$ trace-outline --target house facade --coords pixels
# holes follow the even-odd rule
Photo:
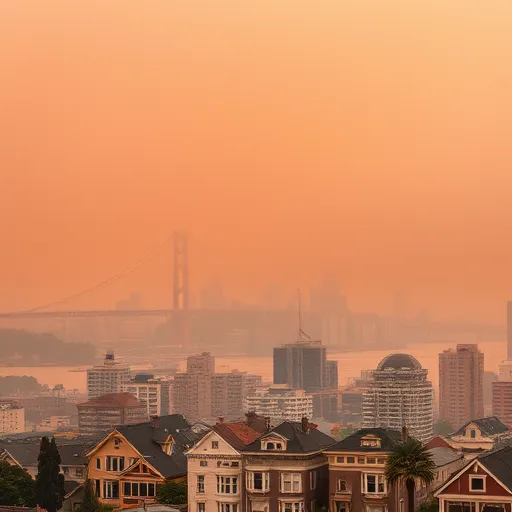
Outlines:
[[[481,453],[493,449],[496,443],[505,438],[510,437],[512,433],[507,425],[503,424],[498,417],[489,417],[480,419],[473,420],[467,423],[455,432],[445,438],[446,442],[452,447],[457,450],[464,453],[467,459],[471,459],[476,457]]]
[[[439,501],[439,512],[512,512],[512,447],[507,447],[502,449],[481,455],[475,459],[470,461],[458,472],[445,482],[435,494]]]
[[[328,464],[323,451],[335,442],[331,437],[319,431],[304,418],[301,422],[285,422],[265,433],[258,439],[243,449],[243,463],[246,493],[244,510],[251,512],[312,512],[318,509],[324,504],[328,489]]]
[[[402,440],[402,432],[381,428],[364,428],[324,451],[328,458],[329,480],[329,511],[334,512],[407,512],[407,503],[404,490],[395,485],[390,485],[385,478],[385,468],[387,457]]]
[[[136,505],[155,502],[158,486],[167,481],[186,482],[187,468],[184,452],[193,446],[199,437],[181,415],[170,415],[154,421],[136,425],[128,425],[115,428],[88,453],[88,477],[93,483],[96,495],[101,503],[118,508],[128,508]]]

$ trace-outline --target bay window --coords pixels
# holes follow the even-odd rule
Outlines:
[[[239,512],[238,505],[239,504],[227,503],[218,503],[218,512]]]
[[[238,494],[238,478],[229,476],[221,476],[217,475],[217,494]]]
[[[246,483],[247,489],[254,492],[268,492],[270,488],[270,476],[268,472],[261,472],[247,471]]]
[[[286,493],[295,493],[302,492],[302,477],[301,473],[281,473],[281,492]]]
[[[304,502],[300,501],[301,502],[280,502],[280,512],[304,512]]]
[[[155,483],[133,482],[124,482],[123,487],[123,492],[124,496],[133,497],[152,497],[156,496],[157,487]]]
[[[386,493],[386,483],[385,476],[381,474],[363,474],[363,492],[369,494],[373,494]]]

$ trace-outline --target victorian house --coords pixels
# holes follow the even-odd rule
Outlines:
[[[406,504],[405,496],[402,490],[388,484],[385,477],[385,465],[388,456],[401,441],[404,434],[398,431],[381,428],[365,428],[357,432],[323,451],[328,456],[329,472],[329,508],[331,512],[406,512]]]
[[[209,431],[203,438],[186,453],[188,461],[188,511],[193,512],[240,512],[244,510],[245,492],[243,475],[242,452],[243,448],[258,438],[267,430],[268,426],[265,420],[254,415],[248,414],[246,421],[225,423],[222,418]]]
[[[244,509],[248,512],[313,512],[325,504],[328,488],[328,471],[327,460],[322,451],[336,443],[331,437],[321,432],[305,418],[300,422],[284,422],[265,433],[242,450],[246,492]]]
[[[512,447],[506,447],[498,450],[483,454],[472,460],[447,480],[438,490],[435,494],[439,501],[439,512],[512,512]]]
[[[154,419],[152,422],[116,427],[88,453],[88,477],[93,483],[96,495],[101,503],[117,508],[126,508],[155,502],[158,486],[167,481],[186,482],[187,470],[187,462],[184,452],[192,447],[200,437],[182,416],[177,414]]]

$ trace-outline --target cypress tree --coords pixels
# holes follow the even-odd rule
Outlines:
[[[63,499],[65,494],[64,487],[64,477],[60,472],[60,468],[61,458],[54,438],[43,437],[40,447],[40,451],[38,459],[38,471],[35,484],[36,500],[38,505],[49,512],[56,512],[62,507]]]

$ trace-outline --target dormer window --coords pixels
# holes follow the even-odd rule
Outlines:
[[[284,446],[284,443],[280,441],[274,440],[262,440],[261,445],[261,449],[264,450],[269,450],[282,451]]]
[[[360,446],[363,447],[380,448],[381,446],[381,439],[373,436],[365,436],[367,437],[362,437],[360,442]]]

